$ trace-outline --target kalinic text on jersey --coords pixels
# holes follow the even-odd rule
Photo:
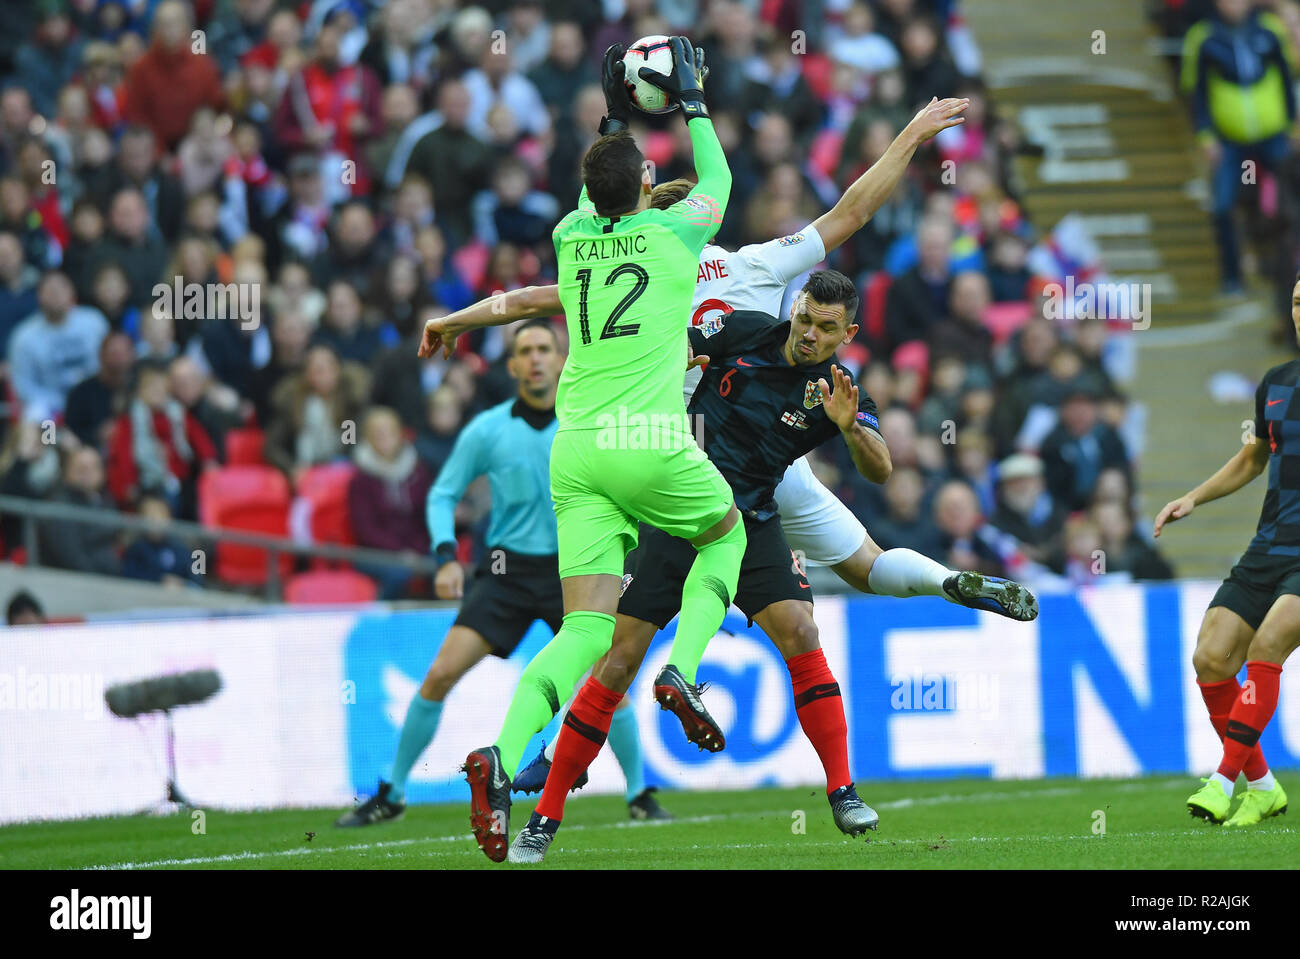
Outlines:
[[[707,119],[692,120],[690,127],[700,181],[687,197],[665,210],[648,209],[631,215],[599,217],[584,190],[578,207],[554,228],[560,298],[564,308],[569,337],[569,352],[558,388],[556,408],[560,431],[602,429],[623,418],[656,417],[661,425],[675,424],[687,431],[683,390],[687,353],[685,317],[689,316],[701,252],[721,223],[730,186],[730,172]]]

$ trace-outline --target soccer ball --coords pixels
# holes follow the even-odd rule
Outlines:
[[[624,78],[629,90],[629,96],[633,105],[646,114],[659,115],[670,113],[678,107],[675,102],[671,102],[665,92],[641,79],[639,75],[639,67],[646,66],[665,75],[671,74],[673,67],[673,57],[668,36],[655,35],[642,38],[630,46],[624,56],[625,71]]]

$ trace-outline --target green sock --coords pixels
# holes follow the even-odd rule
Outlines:
[[[437,729],[443,702],[426,700],[417,689],[407,710],[389,780],[393,784],[388,798],[398,803],[403,800],[406,782],[413,765],[434,738]]]
[[[613,714],[607,740],[625,776],[626,782],[626,798],[629,802],[634,799],[645,789],[644,770],[638,726],[634,709],[629,707],[617,709]]]
[[[611,615],[589,611],[578,611],[565,615],[560,630],[529,664],[522,675],[496,743],[506,775],[513,779],[528,741],[549,722],[572,693],[577,682],[592,665],[611,648],[615,619]]]
[[[698,667],[708,643],[718,630],[737,588],[740,566],[748,542],[742,519],[720,538],[699,549],[683,586],[682,604],[675,637],[667,661],[676,667],[688,683],[694,683]]]

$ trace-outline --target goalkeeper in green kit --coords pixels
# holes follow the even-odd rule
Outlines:
[[[582,164],[583,190],[578,207],[554,228],[559,290],[569,330],[570,352],[559,383],[556,412],[559,423],[550,464],[564,610],[562,628],[524,671],[496,743],[470,753],[464,766],[472,795],[471,823],[478,845],[495,862],[507,855],[510,784],[530,738],[551,720],[589,668],[610,649],[626,554],[636,546],[638,521],[690,541],[698,552],[684,584],[679,625],[667,664],[655,681],[655,697],[690,729],[713,724],[699,700],[695,674],[708,641],[716,634],[736,589],[746,538],[731,489],[691,436],[682,395],[689,343],[681,317],[689,314],[701,250],[721,225],[732,179],[703,98],[703,56],[683,37],[673,37],[673,73],[664,75],[642,66],[639,76],[663,90],[682,109],[694,151],[698,183],[685,199],[663,211],[650,209],[651,178],[645,160],[626,127],[631,114],[620,43],[606,51],[603,78],[609,113]],[[608,730],[581,729],[582,734],[603,739]],[[598,683],[585,695],[603,695]],[[622,694],[604,690],[615,703]]]

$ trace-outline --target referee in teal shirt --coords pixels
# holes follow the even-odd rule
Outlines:
[[[439,599],[463,599],[461,609],[407,711],[389,779],[381,779],[377,794],[336,821],[337,826],[362,826],[399,818],[405,810],[405,787],[409,772],[436,734],[444,699],[461,677],[488,654],[508,657],[537,618],[558,632],[563,613],[558,574],[556,528],[549,483],[549,455],[557,424],[554,410],[557,384],[564,360],[554,327],[544,320],[523,323],[512,339],[506,367],[518,383],[518,397],[484,411],[463,428],[427,497],[427,519],[440,568],[434,584]],[[454,511],[470,482],[485,473],[489,479],[492,503],[487,539],[488,549],[465,596],[465,572],[455,558]]]

